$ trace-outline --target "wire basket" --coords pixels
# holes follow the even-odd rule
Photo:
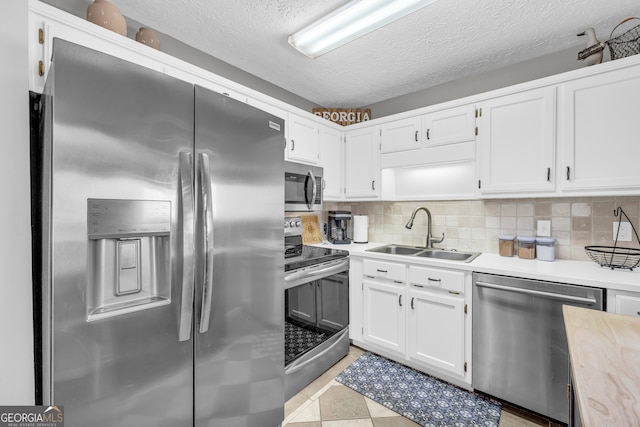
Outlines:
[[[640,265],[640,249],[621,247],[617,247],[618,238],[620,231],[620,225],[623,215],[631,225],[636,238],[640,245],[640,240],[633,224],[620,206],[614,212],[614,216],[619,218],[619,224],[614,242],[614,246],[585,246],[585,250],[589,258],[591,259],[602,267],[607,267],[613,269],[627,269],[632,270]]]
[[[586,246],[585,250],[590,259],[603,267],[608,267],[612,269],[628,269],[632,270],[640,264],[640,250],[621,247],[599,246]]]
[[[611,60],[614,60],[634,55],[640,53],[640,24],[634,27],[622,34],[612,39],[613,34],[620,25],[632,20],[640,20],[638,17],[630,17],[620,22],[611,32],[609,40],[606,42],[609,47],[611,58]]]

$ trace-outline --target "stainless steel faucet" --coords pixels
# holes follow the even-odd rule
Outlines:
[[[433,243],[441,243],[444,239],[444,232],[441,238],[437,239],[434,239],[431,232],[432,223],[432,219],[430,211],[425,207],[417,207],[413,212],[408,223],[404,226],[408,229],[412,229],[414,220],[416,215],[418,211],[422,210],[426,212],[428,219],[428,229],[426,239],[426,248],[433,248]]]

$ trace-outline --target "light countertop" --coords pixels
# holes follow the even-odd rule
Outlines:
[[[636,426],[640,425],[640,369],[640,319],[616,314],[564,305],[563,312],[572,369],[574,391],[578,404],[581,419],[583,427],[607,427]]]
[[[392,255],[365,251],[386,244],[372,242],[363,244],[353,243],[347,245],[343,244],[336,245],[328,243],[323,245],[349,251],[352,257],[366,257],[390,261],[407,262],[435,267],[455,268],[461,270],[512,276],[565,283],[636,292],[640,292],[640,268],[633,271],[625,270],[612,270],[608,268],[601,267],[593,261],[556,260],[551,262],[534,260],[521,259],[516,256],[512,257],[503,257],[493,253],[483,253],[475,259],[469,263],[401,255]]]

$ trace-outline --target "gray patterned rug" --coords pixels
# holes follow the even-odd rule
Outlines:
[[[415,370],[367,351],[336,377],[337,381],[411,420],[425,427],[498,427],[501,413],[501,404],[441,381]]]

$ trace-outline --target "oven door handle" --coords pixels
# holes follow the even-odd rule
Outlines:
[[[305,270],[300,272],[296,272],[289,274],[285,276],[285,282],[290,282],[299,280],[308,277],[313,279],[318,278],[329,276],[342,271],[348,268],[349,263],[349,259],[348,258],[334,265],[324,268],[316,270]]]

